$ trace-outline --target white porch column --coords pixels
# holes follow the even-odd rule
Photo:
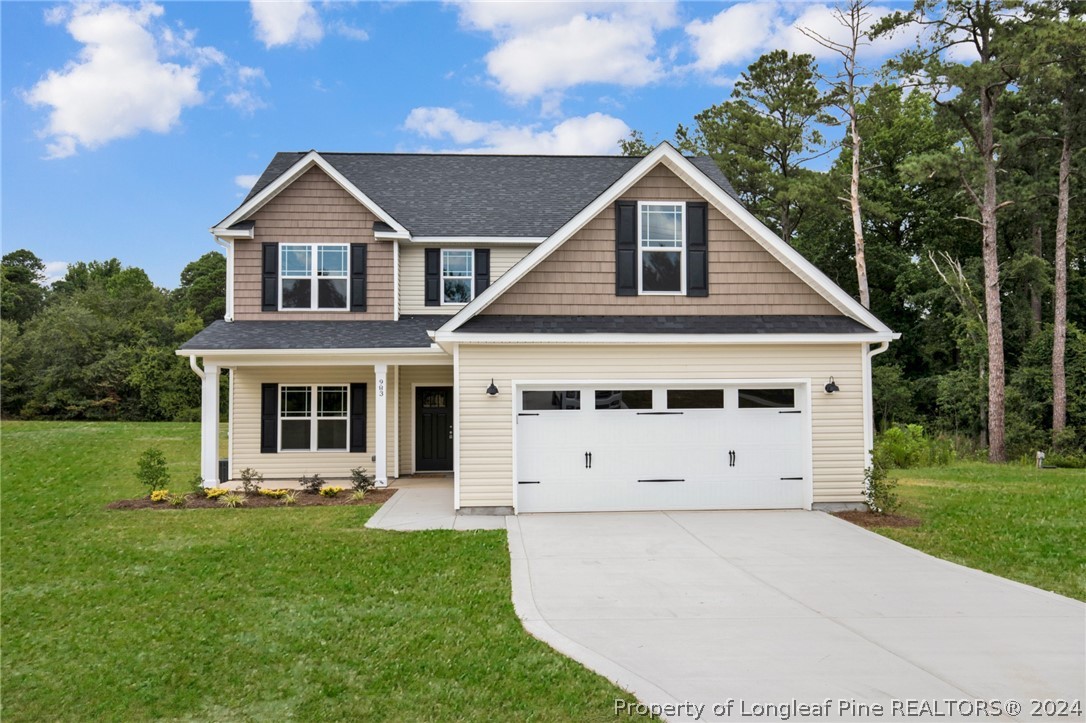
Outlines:
[[[375,427],[375,482],[377,487],[387,487],[388,483],[387,468],[387,364],[383,363],[374,364],[375,382],[375,414],[376,418]]]
[[[213,487],[218,485],[219,393],[219,366],[205,362],[201,393],[201,475],[204,487]]]

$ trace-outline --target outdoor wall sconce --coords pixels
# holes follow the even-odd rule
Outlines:
[[[832,394],[840,390],[838,386],[835,382],[833,377],[831,376],[830,380],[825,386],[825,392],[828,394]]]
[[[490,396],[494,396],[498,395],[499,391],[494,382],[493,377],[490,384],[486,390],[486,394]]]

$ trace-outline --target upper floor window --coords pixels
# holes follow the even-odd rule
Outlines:
[[[443,293],[442,304],[465,304],[471,301],[474,295],[474,254],[473,250],[446,249],[442,251],[441,269]]]
[[[348,285],[349,269],[347,244],[280,244],[280,309],[348,309]]]
[[[684,258],[685,254],[685,203],[644,202],[639,204],[638,234],[639,242],[639,292],[643,294],[685,294]]]

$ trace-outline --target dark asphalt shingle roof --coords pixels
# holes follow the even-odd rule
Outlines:
[[[427,348],[432,344],[426,330],[436,330],[451,317],[440,315],[401,316],[400,321],[312,321],[290,320],[214,322],[182,345],[182,350],[313,349],[332,350],[336,349]]]
[[[638,157],[608,156],[531,156],[507,155],[338,153],[321,153],[322,157],[405,228],[416,236],[510,236],[547,237],[591,202],[639,161]],[[246,201],[305,156],[306,152],[283,152],[276,154],[251,191]],[[737,195],[711,157],[694,157],[689,160],[731,196]]]
[[[467,333],[549,333],[572,334],[603,333],[716,334],[839,334],[872,332],[867,326],[848,317],[821,315],[741,315],[719,316],[563,316],[500,315],[479,315],[464,323],[457,331]]]

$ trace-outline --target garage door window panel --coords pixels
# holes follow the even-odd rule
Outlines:
[[[652,409],[652,390],[595,390],[595,410],[620,410],[624,409],[635,410],[647,410]]]
[[[522,392],[522,411],[552,411],[575,410],[580,409],[581,393],[577,390],[531,390]]]
[[[790,409],[795,408],[795,390],[788,388],[765,388],[761,389],[738,389],[738,409]]]
[[[669,410],[718,409],[724,409],[724,389],[668,389],[667,394],[667,406]]]

